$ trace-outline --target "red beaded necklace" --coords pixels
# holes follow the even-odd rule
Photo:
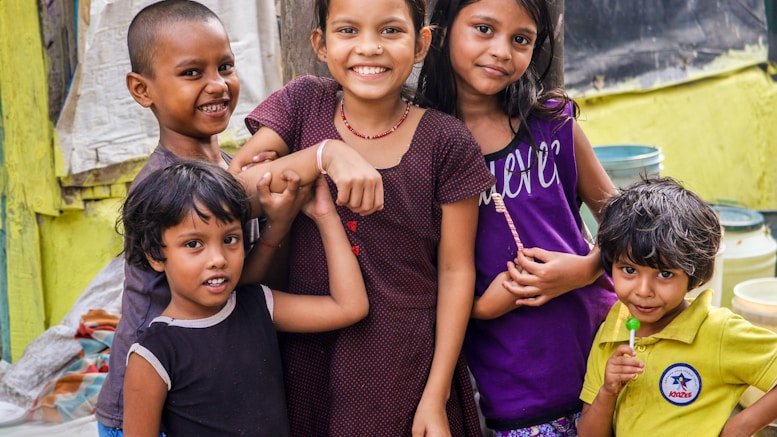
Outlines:
[[[340,103],[340,112],[341,118],[344,124],[349,131],[358,137],[369,140],[378,139],[386,136],[394,132],[404,122],[408,115],[410,110],[411,101],[406,101],[406,107],[403,114],[399,120],[388,130],[382,133],[374,135],[365,135],[359,132],[352,127],[348,121],[344,111],[344,97]]]

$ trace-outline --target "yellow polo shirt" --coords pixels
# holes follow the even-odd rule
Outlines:
[[[645,363],[644,372],[626,385],[618,397],[612,423],[616,436],[639,437],[679,436],[684,435],[717,436],[726,422],[744,390],[751,385],[767,392],[777,383],[777,334],[769,330],[757,327],[725,308],[710,308],[712,290],[705,290],[661,332],[635,341],[636,358]],[[591,404],[603,383],[606,363],[620,343],[628,342],[629,334],[625,324],[630,315],[626,306],[617,301],[596,335],[588,361],[584,384],[580,397],[581,401]]]

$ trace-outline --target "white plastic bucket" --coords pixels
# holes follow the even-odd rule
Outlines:
[[[734,296],[732,300],[732,311],[740,315],[755,325],[763,327],[771,330],[777,333],[777,278],[758,278],[744,281],[739,283],[734,286]]]
[[[733,312],[738,314],[755,325],[777,332],[777,278],[760,278],[743,281],[735,285],[733,290],[734,296],[731,303]],[[753,387],[749,387],[742,395],[739,402],[743,407],[749,407],[765,393]],[[773,422],[773,426],[777,426],[777,422]]]
[[[763,215],[755,211],[733,206],[711,205],[717,211],[724,229],[723,241],[725,245],[725,251],[723,259],[723,280],[721,292],[721,306],[732,308],[731,304],[735,285],[751,279],[762,278],[770,278],[775,276],[775,266],[777,262],[777,243],[772,236],[770,231],[764,224]]]

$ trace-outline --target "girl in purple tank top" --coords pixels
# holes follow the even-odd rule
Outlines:
[[[499,437],[532,435],[555,436],[576,436],[575,420],[582,406],[579,397],[585,371],[586,360],[596,330],[615,300],[610,279],[604,276],[598,249],[585,241],[579,207],[584,201],[598,220],[601,205],[616,190],[576,121],[577,105],[561,90],[543,90],[540,84],[553,58],[554,29],[546,0],[438,0],[430,20],[435,31],[431,48],[419,77],[419,91],[432,107],[454,115],[463,120],[479,144],[497,184],[480,196],[476,259],[476,299],[463,348],[480,393],[480,405],[487,424]]]

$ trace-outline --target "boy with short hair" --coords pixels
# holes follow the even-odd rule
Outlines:
[[[221,150],[218,143],[218,134],[226,128],[237,103],[241,87],[234,66],[234,57],[224,25],[211,10],[199,3],[187,1],[164,1],[147,6],[135,16],[129,28],[127,40],[132,71],[127,74],[126,85],[133,98],[142,106],[151,109],[159,123],[159,144],[134,180],[130,190],[156,170],[185,159],[196,159],[226,167],[231,157]],[[128,349],[146,329],[150,321],[161,313],[170,301],[170,291],[163,274],[138,268],[126,262],[124,290],[122,297],[122,315],[113,339],[109,370],[98,399],[96,413],[100,436],[122,436],[123,384]]]
[[[638,182],[611,198],[604,211],[597,236],[605,270],[612,276],[619,301],[614,305],[595,337],[580,398],[584,403],[578,426],[579,436],[674,436],[685,435],[716,436],[751,435],[777,418],[777,391],[773,390],[777,379],[777,333],[753,325],[727,309],[709,307],[713,290],[705,290],[693,301],[685,299],[687,292],[711,279],[721,236],[721,228],[715,212],[695,194],[670,178],[655,178]],[[751,385],[767,392],[760,400],[736,415],[731,414],[744,390]],[[633,317],[639,321],[634,348],[630,347],[626,321]]]
[[[226,128],[237,103],[240,87],[228,34],[218,16],[206,6],[192,0],[166,0],[149,5],[136,14],[129,27],[127,39],[132,71],[127,74],[126,83],[130,94],[141,106],[151,109],[159,123],[159,144],[133,182],[130,191],[154,171],[186,159],[202,160],[226,168],[232,157],[221,150],[218,143],[218,135]],[[160,314],[170,301],[170,291],[163,274],[143,270],[131,265],[125,265],[125,280],[122,301],[122,316],[113,339],[109,373],[103,384],[96,408],[100,436],[121,436],[123,415],[123,383],[128,349],[146,329],[150,321]],[[257,243],[247,256],[241,282],[257,284],[264,278],[273,254],[299,209],[298,187],[312,183],[319,175],[315,154],[298,154],[273,160],[277,156],[270,153],[268,163],[257,164],[267,168],[268,174],[255,186],[245,188],[256,195],[252,201],[252,216],[264,215],[266,223],[258,240],[256,223],[248,237],[249,243]],[[321,156],[322,165],[350,185],[346,188],[358,192],[365,182],[371,186],[380,185],[380,175],[371,167],[359,160],[358,153],[335,144]],[[382,197],[362,209],[368,213],[382,207]],[[361,178],[351,176],[360,169],[368,169],[360,171]],[[347,200],[348,190],[340,186]],[[348,165],[331,165],[344,161]],[[272,183],[275,192],[269,192]]]

